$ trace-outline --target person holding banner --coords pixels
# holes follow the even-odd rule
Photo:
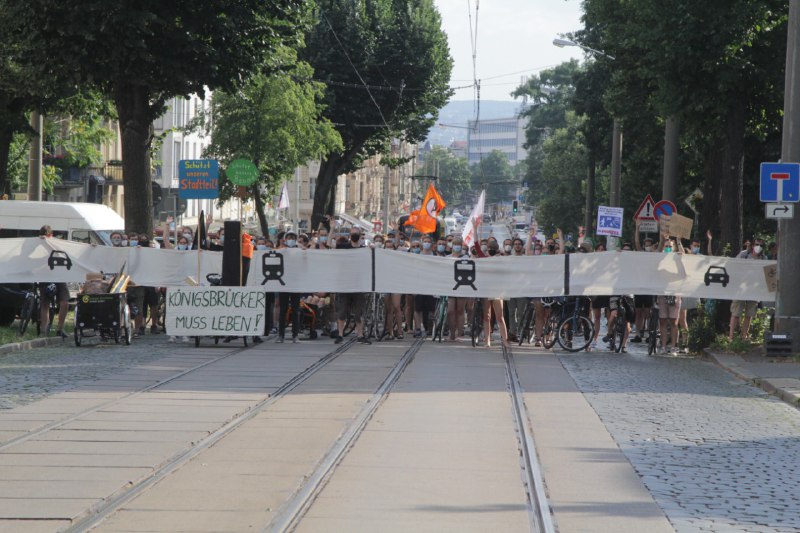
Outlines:
[[[500,334],[503,346],[509,347],[508,333],[504,317],[503,306],[503,300],[500,298],[486,298],[484,301],[484,318],[483,316],[485,338],[484,343],[485,348],[491,347],[491,336],[492,330],[491,325],[492,311],[494,311],[495,318]],[[501,255],[497,241],[495,239],[487,245],[488,252],[488,256],[492,257]]]
[[[386,294],[383,295],[386,312],[385,315],[385,325],[383,334],[386,340],[403,339],[403,322],[402,295],[398,293]],[[388,239],[385,243],[385,250],[397,250],[395,239]]]
[[[661,353],[666,353],[667,333],[667,329],[668,325],[670,329],[670,336],[671,354],[678,354],[679,325],[679,321],[681,309],[681,297],[672,295],[659,295],[656,300],[656,304],[659,310],[660,350]],[[679,239],[675,240],[671,239],[667,232],[663,232],[661,241],[662,245],[662,251],[665,253],[684,253],[684,249]]]
[[[343,342],[344,334],[344,330],[348,317],[352,312],[355,322],[355,327],[358,337],[357,342],[368,345],[372,344],[365,336],[363,330],[364,323],[363,316],[367,300],[367,293],[337,293],[335,302],[337,317],[338,334],[333,341],[337,344]],[[351,230],[349,242],[344,236],[337,241],[336,249],[347,249],[358,248],[361,241],[361,233],[359,228],[354,226]]]
[[[275,341],[278,343],[283,343],[285,338],[285,333],[287,325],[287,316],[291,306],[292,314],[292,342],[297,344],[300,327],[301,318],[300,307],[300,293],[295,293],[279,292],[279,299],[278,336]],[[290,249],[297,248],[297,234],[293,231],[289,231],[284,236],[284,245],[279,249]]]

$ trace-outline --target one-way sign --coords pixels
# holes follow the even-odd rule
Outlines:
[[[794,215],[794,204],[770,203],[766,203],[766,217],[772,219],[792,219]]]

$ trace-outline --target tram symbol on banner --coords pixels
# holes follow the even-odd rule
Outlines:
[[[262,273],[264,277],[262,284],[263,285],[272,280],[278,281],[281,285],[285,285],[285,282],[281,279],[284,272],[284,261],[283,254],[271,251],[262,255]]]
[[[475,261],[468,259],[460,259],[454,262],[454,278],[456,285],[452,288],[455,290],[462,286],[469,286],[477,291],[477,288],[474,284],[476,277],[476,270]]]

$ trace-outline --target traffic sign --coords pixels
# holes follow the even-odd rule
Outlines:
[[[800,201],[800,163],[761,163],[760,168],[760,201],[765,202],[796,202]]]
[[[677,213],[677,209],[674,203],[668,200],[662,200],[655,204],[653,211],[654,216],[657,220],[663,215],[671,216],[672,214]]]
[[[697,188],[694,192],[685,199],[684,202],[694,213],[697,213],[697,202],[703,199],[704,195],[701,189]]]
[[[766,217],[772,219],[792,219],[794,215],[794,204],[770,203],[765,204],[766,212]]]
[[[655,203],[650,194],[648,194],[642,203],[637,210],[634,215],[634,220],[656,220],[656,216],[654,214]]]

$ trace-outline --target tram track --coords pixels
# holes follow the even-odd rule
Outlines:
[[[424,343],[424,339],[416,339],[395,365],[387,376],[358,413],[348,427],[333,444],[303,485],[296,491],[278,513],[277,517],[261,530],[265,533],[273,533],[294,531],[315,500],[324,489],[339,465],[356,442],[373,416],[380,407]]]
[[[224,424],[201,440],[191,443],[190,447],[182,450],[153,468],[152,472],[128,484],[89,508],[73,520],[69,527],[63,531],[71,532],[86,531],[98,525],[107,517],[176,470],[272,405],[337,358],[355,344],[356,339],[352,337],[294,376],[268,396]],[[27,434],[5,442],[0,446],[0,450],[7,449],[54,430],[90,414],[167,385],[201,369],[247,350],[246,346],[180,372],[158,382],[110,401],[84,410],[49,424]]]
[[[510,396],[512,401],[512,406],[516,432],[519,443],[523,473],[523,479],[528,497],[530,524],[530,530],[535,533],[552,533],[556,531],[551,512],[547,499],[542,471],[540,466],[530,425],[530,420],[524,400],[523,391],[518,374],[512,351],[509,347],[503,346],[502,350]]]

